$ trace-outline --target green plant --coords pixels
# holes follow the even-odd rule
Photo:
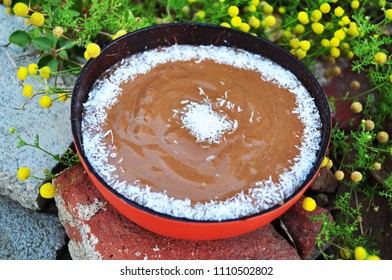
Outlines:
[[[70,148],[66,150],[64,154],[54,154],[50,152],[44,148],[40,145],[40,139],[38,135],[36,135],[33,143],[26,142],[16,131],[13,127],[8,131],[12,134],[16,135],[17,141],[17,148],[30,147],[38,150],[51,157],[61,165],[65,168],[70,168],[81,162],[77,154]],[[40,187],[46,190],[48,189],[48,183],[54,180],[58,176],[46,168],[43,172],[43,177],[32,176],[30,173],[30,169],[26,165],[19,168],[17,176],[19,180],[25,181],[30,177],[40,181],[47,182]],[[49,192],[54,196],[48,196],[48,191],[43,191],[39,190],[41,194],[44,193],[46,194],[45,198],[49,198],[54,197],[55,193],[52,186],[52,192]]]

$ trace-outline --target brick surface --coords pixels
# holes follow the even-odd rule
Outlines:
[[[319,252],[315,242],[317,236],[320,231],[322,224],[321,222],[315,222],[310,219],[310,216],[314,215],[317,216],[323,213],[327,215],[331,221],[333,219],[327,210],[323,208],[318,206],[314,211],[310,212],[307,211],[302,208],[302,198],[297,203],[292,206],[286,213],[281,216],[281,219],[287,230],[292,237],[298,250],[299,256],[303,259],[312,259],[318,256]]]
[[[60,220],[64,226],[70,239],[69,249],[73,259],[163,259],[169,260],[210,259],[300,259],[296,249],[287,242],[274,228],[271,224],[249,233],[236,237],[226,239],[209,241],[193,241],[167,238],[148,231],[131,222],[110,205],[90,181],[80,164],[70,169],[63,171],[55,182],[61,189],[55,198],[59,213]]]
[[[339,186],[339,184],[331,170],[326,168],[322,168],[318,174],[317,177],[311,185],[310,188],[311,190],[316,191],[320,193],[326,193],[331,194],[336,192]]]

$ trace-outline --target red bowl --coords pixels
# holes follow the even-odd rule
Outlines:
[[[303,64],[287,51],[268,41],[236,30],[213,25],[193,23],[179,23],[154,26],[138,30],[123,36],[107,45],[98,57],[88,61],[80,72],[74,88],[71,105],[71,115],[72,131],[75,147],[83,165],[91,180],[103,195],[119,212],[132,221],[146,229],[159,234],[170,237],[193,240],[211,240],[231,237],[246,233],[266,225],[286,212],[294,203],[300,199],[316,177],[329,145],[331,130],[331,119],[329,106],[321,87],[313,75]],[[269,58],[284,68],[290,70],[306,88],[313,98],[320,114],[322,124],[320,145],[315,162],[302,185],[280,205],[276,205],[259,213],[242,218],[220,221],[202,221],[175,217],[157,212],[133,202],[111,188],[95,171],[84,154],[81,128],[83,111],[83,106],[95,81],[111,66],[122,59],[136,53],[162,46],[169,46],[176,44],[201,45],[210,45],[236,47]]]

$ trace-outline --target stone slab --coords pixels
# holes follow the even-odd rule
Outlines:
[[[66,234],[64,229],[56,215],[40,213],[23,207],[17,202],[5,196],[0,196],[0,260],[55,260],[57,255],[56,252],[62,248],[66,243]]]
[[[24,207],[31,209],[39,209],[41,205],[37,204],[38,189],[42,182],[39,180],[29,179],[23,182],[16,178],[18,167],[27,166],[31,169],[32,176],[43,177],[43,169],[53,169],[57,162],[52,158],[37,150],[27,147],[16,149],[17,141],[15,135],[9,135],[9,128],[14,127],[23,138],[30,143],[34,142],[35,135],[40,135],[40,144],[46,149],[55,154],[63,154],[72,141],[69,112],[70,100],[64,103],[54,102],[52,107],[48,109],[41,108],[38,103],[38,98],[33,99],[24,110],[17,110],[26,100],[22,93],[22,88],[16,75],[18,67],[38,62],[38,55],[33,48],[23,48],[13,45],[5,46],[8,42],[9,35],[16,30],[22,30],[26,28],[23,18],[6,14],[4,5],[0,5],[0,100],[1,111],[0,116],[0,194],[7,196],[18,202]],[[38,82],[29,81],[32,85],[38,87]]]

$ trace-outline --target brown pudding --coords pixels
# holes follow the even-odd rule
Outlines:
[[[132,79],[122,82],[120,86],[122,93],[117,97],[118,101],[106,111],[107,117],[101,129],[108,132],[101,140],[107,147],[115,147],[113,156],[108,156],[108,164],[118,167],[111,173],[119,180],[137,184],[142,188],[149,186],[152,192],[166,193],[170,197],[177,199],[190,199],[192,203],[200,202],[204,203],[212,200],[223,201],[242,191],[246,194],[248,190],[257,186],[256,182],[268,180],[278,183],[280,174],[289,169],[299,152],[304,126],[296,113],[292,113],[297,106],[295,95],[287,89],[268,81],[263,80],[258,72],[239,68],[210,60],[190,61],[173,61],[156,65],[146,74],[141,74]],[[227,122],[236,125],[220,133],[214,141],[195,137],[190,128],[183,124],[191,107],[197,111],[197,104],[209,107],[214,114]],[[207,127],[211,124],[208,117],[196,119],[199,128]]]

